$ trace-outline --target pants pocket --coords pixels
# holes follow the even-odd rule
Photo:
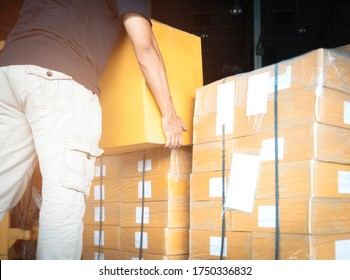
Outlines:
[[[65,166],[64,187],[78,191],[84,193],[85,196],[88,197],[90,191],[91,183],[94,177],[95,165],[96,157],[100,156],[104,152],[97,145],[89,143],[71,139],[66,139],[65,144],[66,147],[65,152]]]
[[[71,97],[73,85],[73,78],[63,73],[32,65],[27,65],[26,68],[27,77],[26,78],[26,86],[30,94],[29,101],[32,106],[39,109],[44,109],[48,110],[66,112],[71,110]]]

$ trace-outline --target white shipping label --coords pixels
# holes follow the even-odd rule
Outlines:
[[[335,243],[335,260],[350,260],[350,241],[349,239],[347,240],[336,240]]]
[[[221,249],[223,246],[223,256],[226,257],[227,255],[227,239],[225,236],[224,241],[222,245],[222,237],[210,236],[210,255],[215,256],[220,256],[221,254]]]
[[[94,245],[100,246],[98,245],[104,246],[104,231],[99,231],[95,230],[94,233]]]
[[[100,165],[96,165],[95,168],[95,177],[100,177],[101,175],[101,168],[102,170],[102,177],[106,176],[106,165],[102,165],[102,169]]]
[[[223,185],[223,181],[222,177],[218,177],[216,178],[210,178],[209,181],[209,197],[222,197],[222,188],[224,187],[225,193],[226,191],[226,178],[224,178],[224,186]]]
[[[345,194],[350,194],[350,172],[344,171],[338,171],[338,193]]]
[[[269,227],[274,228],[275,228],[276,223],[275,218],[276,220],[276,208],[273,204],[273,206],[259,206],[258,209],[258,227],[265,228]]]
[[[95,252],[94,255],[94,259],[97,260],[104,260],[104,254],[102,253]]]
[[[225,130],[225,134],[233,134],[234,113],[234,109],[235,81],[231,81],[223,84],[220,84],[217,88],[217,97],[216,120],[216,135],[223,135],[223,125]]]
[[[150,159],[149,159],[145,161],[145,171],[151,171],[152,169],[152,163]],[[143,167],[144,161],[142,160],[140,161],[138,161],[138,172],[143,172]]]
[[[148,249],[148,234],[147,232],[143,232],[142,239],[142,249]],[[140,248],[141,246],[141,232],[135,232],[135,248]]]
[[[230,175],[229,185],[228,186],[225,204],[225,208],[233,209],[251,213],[253,212],[256,188],[259,176],[260,162],[260,157],[252,155],[233,153],[232,157]]]
[[[144,198],[151,198],[152,196],[152,182],[150,181],[144,181]],[[142,198],[143,194],[143,190],[142,192],[143,186],[143,182],[141,181],[139,182],[138,183],[138,198]]]
[[[266,114],[267,110],[268,98],[268,90],[270,73],[266,72],[249,77],[247,98],[246,113],[247,116],[252,116],[262,114]]]
[[[281,90],[286,89],[291,87],[291,80],[292,72],[292,68],[290,65],[286,67],[286,71],[282,74],[278,75],[277,86],[278,90]],[[268,92],[270,93],[274,92],[275,88],[275,75],[274,75],[270,77],[269,88]]]
[[[141,224],[142,222],[142,207],[136,207],[136,222],[137,224]],[[143,223],[145,224],[149,224],[149,207],[143,207],[144,211],[143,216]]]
[[[261,161],[268,161],[275,160],[275,139],[273,138],[269,139],[262,140],[262,147],[260,157],[261,157]],[[279,137],[278,140],[278,159],[281,160],[284,158],[284,139],[283,137]]]
[[[350,124],[350,102],[346,102],[345,100],[344,105],[344,123],[346,124]]]
[[[95,185],[94,188],[94,200],[98,200],[99,201],[100,199],[104,200],[105,198],[105,187],[104,185],[100,186],[101,185]]]
[[[100,222],[100,221],[104,222],[105,220],[105,209],[104,207],[100,208],[101,207],[95,207],[94,210],[95,210],[94,213],[94,221],[96,222]]]

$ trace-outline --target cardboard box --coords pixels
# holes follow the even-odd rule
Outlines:
[[[222,235],[221,231],[208,231],[190,230],[190,251],[189,260],[216,260],[220,259],[221,253],[221,249],[223,254],[222,255],[224,260],[247,260],[251,259],[251,233],[247,232],[225,232],[225,236],[223,246],[223,251],[222,248]]]
[[[312,196],[312,197],[339,198],[350,198],[350,165],[338,164],[313,160],[309,161],[302,161],[282,163],[278,165],[279,197],[282,198],[298,198]],[[259,178],[257,184],[255,196],[256,199],[271,198],[275,196],[275,163],[262,163],[260,169]]]
[[[306,260],[310,259],[310,235],[294,234],[279,234],[277,238],[279,239],[278,259],[283,260]],[[275,233],[257,232],[252,232],[252,251],[251,255],[253,260],[273,260],[276,258],[275,253],[275,243],[276,237]]]
[[[120,210],[120,223],[122,227],[133,227],[140,228],[142,221],[142,209],[144,210],[143,223],[145,228],[155,227],[160,228],[189,228],[189,207],[188,202],[184,203],[175,203],[168,201],[162,201],[160,202],[145,202],[143,209],[141,203],[121,203]]]
[[[106,249],[119,250],[119,230],[120,232],[119,226],[104,226],[103,224],[101,230],[99,225],[85,225],[83,235],[83,246],[86,247],[96,248],[100,247]]]
[[[175,178],[169,174],[161,174],[157,175],[150,175],[145,176],[143,181],[140,177],[125,178],[120,180],[121,186],[121,200],[123,203],[128,202],[136,202],[140,203],[143,197],[146,202],[155,201],[169,201],[170,203],[177,202],[188,203],[189,197],[189,187],[190,183],[189,179],[189,175],[180,175]]]
[[[320,235],[310,235],[288,234],[279,234],[279,259],[284,260],[348,260],[350,257],[349,249],[350,239],[350,234]],[[254,232],[252,235],[252,260],[271,260],[275,259],[275,233],[258,233]]]
[[[100,251],[99,248],[83,247],[82,259],[85,260],[119,260],[120,258],[120,251],[111,249],[100,248]]]
[[[279,199],[279,227],[281,233],[310,234],[329,234],[350,233],[350,224],[349,199],[314,198],[304,199]],[[275,231],[276,204],[274,200],[262,199],[255,201],[253,213],[249,213],[232,210],[230,213],[231,230],[238,231],[271,232]]]
[[[329,234],[350,233],[350,204],[350,200],[345,198],[333,199],[335,198],[287,198],[279,200],[279,229],[281,233],[306,234]],[[227,209],[225,212],[226,226],[226,230],[231,231],[262,232],[275,232],[276,218],[276,204],[274,199],[255,199],[252,213]],[[193,201],[190,205],[190,225],[191,229],[202,230],[219,230],[222,226],[222,203],[219,201]]]
[[[332,199],[334,198],[313,198],[310,202],[310,206],[309,213],[310,217],[309,226],[309,233],[314,234],[329,234],[350,233],[350,199],[346,198]]]
[[[156,103],[142,75],[130,41],[126,36],[122,36],[122,40],[117,43],[101,81],[101,104],[103,112],[103,127],[101,145],[107,154],[124,153],[164,146],[165,142],[161,122],[161,116]],[[203,85],[202,68],[201,43],[200,37],[182,31],[152,20],[153,30],[157,39],[163,58],[167,72],[170,90],[177,113],[184,121],[188,127],[188,132],[183,134],[183,145],[192,144],[192,124],[195,96],[195,90]]]
[[[95,166],[95,173],[94,180],[99,181],[102,177],[102,180],[115,180],[119,178],[121,174],[121,168],[122,164],[121,157],[118,155],[102,155],[102,156],[96,159]]]
[[[287,129],[282,129],[278,131],[279,159],[279,163],[300,161],[316,159],[321,161],[345,164],[350,164],[350,149],[348,149],[350,142],[350,130],[332,126],[317,123],[313,123],[308,125],[299,126]],[[223,141],[219,141],[194,145],[193,148],[193,164],[192,173],[198,173],[222,170],[222,165],[223,151],[227,168],[231,166],[232,152],[238,153],[255,155],[259,155],[262,163],[267,162],[275,161],[275,141],[273,133],[266,133],[225,140],[225,147],[223,150]]]
[[[128,178],[135,177],[142,178],[143,171],[146,176],[151,175],[166,174],[170,174],[172,178],[176,180],[180,174],[190,174],[192,166],[192,149],[187,147],[182,147],[178,149],[166,149],[162,148],[147,150],[139,152],[129,153],[121,155],[121,160],[122,164],[121,169],[121,178]]]
[[[304,198],[313,197],[336,198],[350,198],[350,165],[346,165],[322,162],[315,160],[309,161],[290,162],[278,164],[278,168],[279,174],[278,178],[279,188],[279,198]],[[228,187],[234,187],[230,185],[230,170],[225,170],[225,179],[224,184],[222,179],[222,171],[217,171],[191,174],[191,192],[190,201],[208,201],[217,200],[222,201],[222,192],[223,184],[226,193]],[[275,196],[275,163],[261,164],[255,191],[253,195],[253,199],[273,199]],[[242,172],[239,170],[233,170],[233,175],[237,172]],[[244,183],[239,188],[245,188]],[[224,195],[228,198],[228,194]]]
[[[143,231],[142,253],[146,254],[171,255],[184,255],[188,254],[189,234],[189,230],[185,228],[176,228],[172,229],[166,228],[148,228]],[[120,252],[139,252],[141,245],[141,232],[139,228],[128,228],[120,227]]]
[[[194,120],[194,144],[216,141],[222,138],[222,124],[225,124],[225,138],[232,138],[267,132],[273,130],[274,120],[274,87],[276,79],[278,87],[278,122],[281,129],[305,124],[315,121],[327,124],[348,128],[350,127],[349,112],[349,99],[350,69],[349,65],[350,59],[349,55],[335,50],[319,49],[294,58],[249,72],[222,79],[197,89]],[[275,72],[278,67],[277,80]]]
[[[309,238],[311,239],[310,244],[310,259],[317,260],[350,260],[350,252],[349,248],[350,244],[350,234],[335,234],[333,235],[313,235]]]
[[[208,231],[212,230],[214,231],[218,231],[222,229],[222,219],[223,211],[222,202],[218,200],[211,201],[190,201],[190,230],[199,230]],[[229,231],[231,230],[230,211],[224,211],[225,223],[225,230]]]
[[[346,45],[335,48],[336,51],[344,52],[345,53],[349,53],[350,51],[350,44],[349,44],[347,45]]]
[[[190,175],[190,201],[199,201],[218,200],[222,201],[222,195],[223,187],[226,191],[230,173],[228,169],[226,169],[224,175],[222,171],[205,172],[201,173],[195,173]],[[224,181],[223,179],[224,176]]]
[[[170,255],[150,254],[146,254],[142,253],[141,258],[141,260],[188,260],[188,254],[178,255]],[[120,260],[140,260],[140,257],[139,252],[120,252]]]
[[[107,202],[109,203],[102,203],[102,207],[101,208],[99,203],[90,203],[86,205],[86,209],[84,217],[84,224],[87,225],[99,225],[100,221],[101,221],[104,226],[116,226],[120,225],[120,203],[113,203]]]
[[[326,88],[314,88],[317,93],[307,88],[293,92],[281,92],[278,98],[278,129],[284,129],[316,122],[350,129],[350,121],[349,117],[350,109],[350,95],[334,90]],[[247,108],[247,104],[232,105],[231,111],[225,114],[232,114],[233,123],[229,124],[225,124],[225,138],[227,139],[263,133],[268,133],[274,131],[274,100],[272,97],[266,104],[266,113],[248,116],[246,114]],[[219,120],[223,114],[221,110],[219,113],[215,112],[194,117],[194,143],[196,144],[221,140],[223,137],[222,127]]]
[[[102,180],[102,186],[100,180],[93,180],[92,183],[90,190],[90,195],[86,198],[86,202],[87,204],[92,203],[99,203],[102,198],[102,203],[116,203],[120,202],[121,198],[121,192],[120,179],[116,178],[118,179],[113,179]]]
[[[118,250],[114,250],[101,248],[99,253],[98,248],[83,247],[83,255],[82,259],[85,260],[139,260],[139,252],[122,252]],[[167,255],[153,254],[143,253],[142,251],[142,260],[188,260],[188,254],[178,255]]]

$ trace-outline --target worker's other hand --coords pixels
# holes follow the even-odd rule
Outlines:
[[[165,147],[168,148],[179,148],[182,144],[182,135],[183,131],[187,131],[187,128],[185,124],[182,120],[181,118],[176,115],[175,115],[171,117],[162,117],[162,124],[164,133],[166,138]]]

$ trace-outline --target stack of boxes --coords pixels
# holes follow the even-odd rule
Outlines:
[[[99,172],[101,164],[97,163],[96,176],[91,193],[95,191],[98,199],[101,193],[100,184],[105,186],[105,199],[101,205],[99,200],[89,200],[85,218],[84,245],[84,259],[187,259],[189,252],[189,178],[192,167],[192,149],[185,147],[174,151],[164,148],[165,140],[161,120],[161,114],[141,72],[131,43],[125,33],[117,43],[101,81],[101,103],[103,115],[103,129],[100,145],[106,151],[102,160],[106,166],[106,174]],[[195,89],[203,85],[202,72],[201,41],[199,37],[176,29],[153,20],[152,27],[161,51],[168,76],[169,86],[176,112],[187,125],[189,131],[183,134],[183,143],[186,147],[192,144],[192,124],[195,96]],[[102,174],[102,184],[98,178]],[[110,167],[114,171],[107,172]],[[108,196],[113,194],[113,198]]]
[[[85,225],[83,259],[120,259],[149,259],[153,260],[162,259],[188,259],[189,227],[189,178],[191,170],[192,152],[191,148],[183,148],[176,150],[171,150],[163,148],[137,152],[105,156],[97,160],[94,180],[92,185],[91,194],[86,202],[87,206],[84,221]]]
[[[95,167],[95,176],[91,186],[90,195],[86,201],[86,210],[84,218],[83,251],[83,259],[94,259],[98,260],[109,259],[118,259],[120,248],[119,242],[120,222],[120,196],[121,188],[120,184],[121,168],[122,165],[120,156],[116,155],[111,155],[102,157],[97,159]]]
[[[350,57],[348,53],[337,50],[320,49],[301,56],[267,67],[221,80],[198,89],[195,108],[194,125],[193,166],[191,177],[190,259],[218,259],[218,251],[226,253],[222,257],[229,259],[275,259],[275,239],[279,238],[279,259],[336,259],[349,258],[350,234],[350,100]],[[225,211],[222,206],[222,188],[227,189]],[[225,242],[221,242],[223,214],[225,218]],[[275,235],[276,227],[276,212],[278,215],[279,234]],[[279,182],[276,201],[275,181]],[[278,98],[274,98],[275,89],[278,89]],[[278,151],[278,162],[274,160]],[[220,251],[221,243],[226,247]],[[279,171],[276,178],[276,165]]]
[[[189,178],[191,170],[192,152],[190,148],[182,148],[178,150],[169,150],[164,148],[122,155],[123,160],[121,183],[120,232],[120,248],[122,259],[163,259],[188,259],[189,227]],[[141,235],[142,237],[142,248],[141,245]]]

